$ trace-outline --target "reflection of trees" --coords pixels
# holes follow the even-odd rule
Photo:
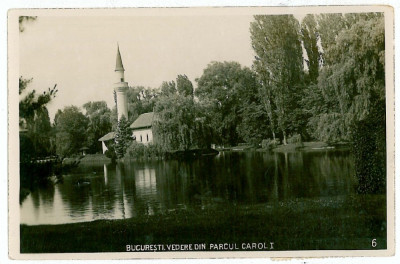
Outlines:
[[[324,152],[314,152],[304,153],[300,152],[286,153],[277,153],[273,154],[275,161],[274,181],[273,186],[278,185],[278,200],[296,198],[334,195],[343,194],[351,192],[354,185],[354,166],[352,158],[348,152],[343,152],[328,151]],[[273,187],[267,186],[270,193],[276,193]],[[267,162],[270,163],[269,157]]]
[[[223,159],[216,159],[216,165],[215,163],[216,171],[216,181],[211,180],[212,192],[213,196],[217,196],[218,197],[235,201],[240,200],[243,196],[247,178],[246,176],[247,172],[243,170],[247,169],[243,165],[246,161],[237,153],[230,153],[230,155],[225,155]],[[214,177],[213,175],[210,176]]]
[[[133,209],[134,209],[135,204],[134,200],[136,199],[136,190],[135,181],[134,168],[137,166],[132,163],[128,162],[123,165],[125,166],[124,175],[120,175],[123,177],[124,189],[124,198],[126,202],[125,211],[126,209],[126,217],[133,217],[137,215]]]
[[[120,190],[117,195],[117,204],[115,204],[116,207],[119,208],[122,214],[122,218],[126,219],[125,206],[125,190],[124,185],[125,171],[125,167],[124,163],[117,163],[116,166],[116,176],[117,184],[119,184],[115,187],[119,190]]]
[[[54,201],[55,189],[53,185],[48,185],[47,188],[39,188],[34,191],[30,193],[30,199],[26,200],[27,202],[31,199],[34,210],[32,210],[34,214],[35,215],[30,216],[32,220],[33,219],[37,219],[42,217],[40,212],[43,211],[45,212],[49,210],[50,211],[54,205]]]
[[[141,162],[138,164],[134,164],[133,175],[135,183],[134,209],[136,214],[143,215],[151,215],[159,212],[159,205],[157,197],[157,183],[155,170],[151,164],[145,164]]]
[[[258,183],[264,181],[264,175],[262,165],[262,158],[259,153],[252,152],[246,153],[238,153],[222,152],[219,156],[206,159],[201,159],[195,169],[196,174],[200,183],[200,186],[204,186],[200,192],[200,195],[207,198],[209,195],[212,201],[229,202],[254,202],[259,195],[264,192]]]
[[[263,191],[259,194],[267,201],[277,201],[279,198],[281,188],[279,188],[278,183],[282,181],[280,181],[280,171],[278,164],[278,155],[274,154],[266,153],[262,153],[262,166],[265,167],[263,175],[263,182],[266,184],[262,185]]]
[[[35,208],[39,208],[41,204],[40,201],[39,190],[35,190],[37,191],[33,191],[30,195],[30,196],[32,200],[33,205]]]
[[[323,195],[325,196],[335,194],[347,193],[353,191],[355,180],[354,160],[349,152],[339,151],[331,151],[324,153],[313,153],[308,165],[311,169],[310,173],[318,184],[318,192],[314,195]]]
[[[115,213],[120,209],[117,205],[118,199],[120,195],[119,181],[117,175],[115,165],[111,164],[103,164],[103,174],[99,173],[99,177],[95,177],[91,178],[91,182],[92,206],[93,218],[96,219],[119,217],[122,215],[119,213]]]
[[[59,206],[65,210],[66,217],[72,216],[76,221],[82,219],[119,218],[162,213],[168,210],[190,207],[204,207],[234,203],[243,204],[281,201],[287,199],[340,195],[354,192],[356,181],[354,177],[354,162],[349,152],[339,151],[328,151],[324,152],[265,153],[255,152],[224,152],[217,156],[208,156],[188,161],[166,160],[140,162],[138,161],[89,167],[79,169],[79,173],[66,176],[63,183],[32,192],[30,198],[35,209]],[[91,184],[81,187],[77,185],[77,181],[83,178]],[[57,198],[56,203],[54,195],[59,195],[61,199]],[[62,203],[57,206],[58,200]]]
[[[65,207],[68,211],[68,214],[73,217],[76,216],[78,217],[89,208],[90,201],[90,187],[86,187],[80,188],[75,184],[73,182],[75,177],[65,177],[64,182],[58,186],[58,189]]]
[[[53,206],[54,201],[55,187],[54,185],[50,183],[47,187],[42,189],[39,193],[42,206],[50,207]]]
[[[173,160],[175,161],[164,161],[159,163],[159,166],[157,166],[156,175],[158,198],[160,201],[162,210],[167,210],[186,206],[188,202],[188,195],[187,190],[189,189],[190,175],[192,175],[193,165],[192,161],[185,162],[183,161]]]
[[[106,165],[107,179],[107,184],[105,184],[105,179],[104,170],[98,165],[93,165],[91,166],[81,166],[79,169],[79,174],[66,176],[63,183],[58,185],[59,191],[62,199],[69,214],[73,216],[90,215],[95,219],[104,218],[113,218],[118,190],[113,187],[117,185],[116,182],[115,171],[108,167],[112,165]],[[78,182],[85,182],[90,184],[84,185],[78,185]]]
[[[120,168],[117,167],[117,174],[121,181],[121,194],[120,201],[126,217],[134,217],[138,215],[150,215],[159,213],[160,209],[160,203],[157,190],[159,184],[156,177],[156,168],[161,161],[151,161],[147,162],[137,161],[132,162],[123,163],[119,164]]]

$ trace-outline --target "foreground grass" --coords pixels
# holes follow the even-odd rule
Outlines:
[[[306,199],[274,204],[262,204],[251,206],[230,206],[226,205],[202,210],[179,210],[160,215],[121,220],[102,220],[90,222],[71,224],[31,226],[21,225],[21,253],[83,252],[120,252],[125,250],[127,244],[178,244],[201,243],[229,243],[274,242],[274,250],[303,250],[366,249],[381,249],[386,248],[386,201],[383,195],[370,196],[339,197],[315,200]],[[371,243],[372,239],[376,239],[377,246],[372,248]]]

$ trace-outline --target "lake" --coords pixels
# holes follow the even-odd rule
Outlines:
[[[348,150],[323,150],[319,151],[282,153],[269,153],[252,151],[240,152],[221,152],[216,156],[205,156],[197,159],[182,161],[175,160],[133,161],[115,164],[80,164],[71,174],[64,176],[63,182],[36,189],[27,196],[20,205],[21,224],[34,225],[86,222],[101,219],[123,219],[146,215],[154,215],[181,210],[191,209],[201,211],[210,208],[223,207],[227,205],[250,206],[264,204],[273,205],[283,201],[295,201],[299,199],[319,199],[329,197],[345,197],[356,193],[355,188],[358,181],[355,177],[353,157]]]

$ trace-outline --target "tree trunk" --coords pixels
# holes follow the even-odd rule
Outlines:
[[[275,133],[276,132],[272,131],[273,137],[274,142],[276,138]]]

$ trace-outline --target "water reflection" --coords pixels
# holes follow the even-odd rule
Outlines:
[[[254,152],[223,152],[216,156],[205,157],[189,161],[166,161],[130,162],[114,164],[89,164],[80,166],[73,174],[65,176],[63,183],[41,189],[31,193],[21,205],[21,223],[32,224],[52,224],[87,221],[98,219],[119,219],[158,214],[168,211],[195,208],[203,209],[208,207],[223,206],[228,203],[242,205],[262,203],[274,203],[284,200],[302,198],[316,198],[351,194],[355,192],[354,163],[352,156],[346,151],[327,151],[323,152],[268,153]]]

